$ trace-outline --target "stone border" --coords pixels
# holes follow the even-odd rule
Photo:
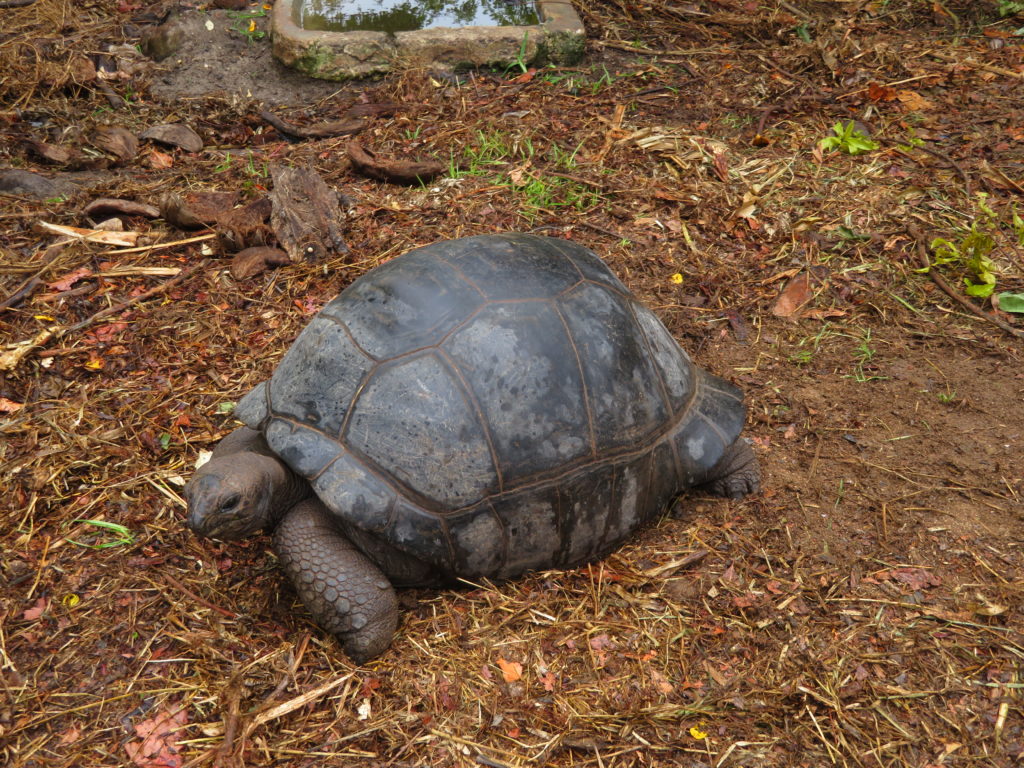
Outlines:
[[[545,63],[574,64],[583,56],[586,30],[569,0],[536,0],[537,10],[541,23],[537,25],[446,28],[439,27],[393,34],[372,31],[328,32],[304,30],[295,23],[293,8],[297,0],[276,0],[272,13],[272,47],[274,56],[283,63],[309,76],[330,80],[342,80],[367,76],[404,68],[433,68],[452,70],[492,66],[504,67],[521,60],[529,64]]]

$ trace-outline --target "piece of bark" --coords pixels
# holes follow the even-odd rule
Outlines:
[[[83,210],[84,214],[90,217],[103,217],[112,215],[139,216],[150,218],[156,218],[161,215],[160,210],[154,206],[134,201],[108,198],[98,198],[85,206]]]
[[[274,166],[270,169],[274,185],[270,198],[272,202],[271,225],[279,243],[293,261],[315,261],[349,251],[343,240],[340,222],[342,217],[337,193],[327,185],[315,170]]]
[[[48,234],[54,234],[84,241],[116,246],[134,247],[141,233],[136,231],[109,232],[111,231],[88,228],[82,228],[56,224],[38,220],[32,227],[38,231]]]
[[[396,184],[413,185],[424,183],[444,173],[448,166],[436,161],[419,162],[396,160],[382,160],[373,152],[365,148],[357,141],[350,141],[347,145],[347,152],[355,170],[368,177]]]
[[[252,247],[266,245],[272,236],[272,232],[268,223],[272,212],[273,205],[268,197],[262,197],[244,206],[233,208],[218,216],[216,222],[219,238],[224,249],[230,251],[237,251]]]
[[[98,148],[115,157],[118,162],[124,164],[134,159],[138,151],[139,143],[137,138],[128,130],[120,126],[105,126],[98,129],[92,139],[91,143]]]
[[[230,270],[231,275],[237,280],[247,279],[260,274],[268,269],[289,264],[291,260],[288,255],[280,249],[266,246],[258,246],[245,249],[236,254],[232,259]]]
[[[167,193],[160,201],[160,211],[163,218],[174,226],[184,229],[195,229],[212,226],[220,216],[233,208],[238,198],[238,194],[234,192],[193,192],[183,197],[175,193]]]
[[[310,126],[299,126],[280,118],[266,110],[261,110],[259,114],[261,118],[281,133],[292,137],[306,139],[316,139],[357,134],[366,127],[366,120],[355,118],[321,123]]]
[[[147,129],[140,134],[139,138],[151,140],[162,144],[181,148],[187,152],[194,153],[200,152],[203,147],[203,141],[197,133],[186,125],[179,123],[171,123],[153,126]]]
[[[80,161],[79,153],[74,149],[65,145],[57,145],[39,141],[32,141],[28,143],[28,147],[33,154],[44,161],[56,165],[68,165],[75,161]]]

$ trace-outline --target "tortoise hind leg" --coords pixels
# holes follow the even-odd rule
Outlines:
[[[730,498],[740,498],[760,490],[760,470],[758,462],[749,443],[742,438],[738,438],[733,444],[728,447],[721,458],[709,473],[709,478],[700,486],[712,494]]]
[[[274,537],[274,547],[286,572],[303,602],[318,623],[337,637],[348,656],[359,664],[385,652],[391,642],[398,623],[397,598],[393,587],[381,570],[340,533],[331,521],[329,512],[318,499],[307,499],[292,508],[277,527]]]

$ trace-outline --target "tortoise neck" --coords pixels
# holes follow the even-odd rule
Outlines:
[[[279,475],[274,478],[271,484],[271,514],[273,518],[270,523],[275,526],[292,507],[312,495],[312,489],[308,482],[289,468],[283,461],[276,459],[277,468],[275,474]]]

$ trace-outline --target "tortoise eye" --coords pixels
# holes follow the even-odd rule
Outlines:
[[[241,499],[240,494],[232,494],[220,504],[219,511],[222,513],[227,513],[236,510],[240,503]]]

